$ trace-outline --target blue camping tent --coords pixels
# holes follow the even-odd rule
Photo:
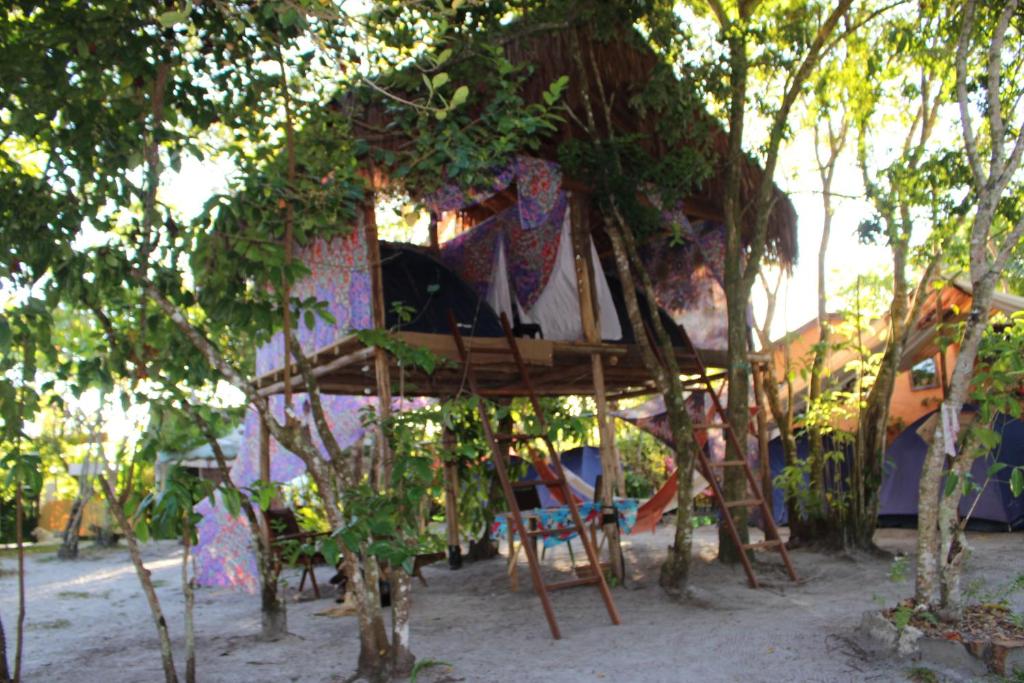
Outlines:
[[[1024,528],[1024,496],[1014,498],[1009,487],[1010,467],[1024,466],[1024,422],[999,413],[992,428],[1002,435],[1001,443],[987,455],[976,460],[971,469],[972,480],[980,485],[985,482],[987,472],[993,463],[1002,462],[1009,466],[995,475],[979,494],[971,493],[961,500],[959,511],[962,516],[972,514],[967,527],[982,530],[1011,530]],[[919,429],[935,412],[919,419],[906,428],[887,449],[880,498],[879,522],[881,526],[915,526],[918,512],[919,480],[928,445],[918,433]]]
[[[788,525],[788,512],[785,502],[784,491],[775,484],[776,477],[780,476],[785,465],[785,453],[780,436],[769,441],[769,465],[773,483],[772,492],[772,507],[775,520],[777,525]],[[852,444],[838,444],[833,441],[832,437],[826,434],[823,438],[823,444],[826,452],[835,451],[843,451],[845,456],[844,461],[838,465],[834,463],[829,463],[826,469],[826,477],[829,487],[838,473],[844,483],[849,472],[848,462],[852,456]],[[797,453],[798,459],[802,461],[807,459],[810,449],[809,441],[806,432],[802,432],[796,437]]]
[[[596,487],[597,480],[601,473],[600,451],[597,447],[585,446],[565,451],[561,456],[562,465],[571,471],[592,487]],[[543,485],[537,485],[537,491],[542,507],[557,507],[561,504],[553,497],[547,487]],[[535,480],[539,477],[532,464],[522,480]],[[575,493],[581,494],[580,490]]]

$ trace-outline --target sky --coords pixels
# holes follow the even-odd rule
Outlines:
[[[778,338],[788,331],[794,330],[817,316],[817,256],[823,229],[824,217],[821,188],[814,162],[812,140],[798,140],[782,152],[776,183],[789,195],[798,215],[798,259],[791,277],[786,279],[780,292],[772,338]],[[826,260],[826,287],[830,295],[854,281],[858,273],[891,269],[891,256],[885,246],[863,245],[857,240],[857,226],[873,212],[867,200],[850,198],[863,196],[863,188],[859,170],[850,158],[840,158],[832,186],[834,211]],[[756,320],[763,320],[765,297],[761,288],[755,285],[753,300]]]

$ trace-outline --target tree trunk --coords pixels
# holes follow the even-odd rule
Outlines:
[[[729,104],[729,134],[727,154],[725,159],[726,173],[723,203],[723,215],[726,231],[726,247],[723,284],[727,302],[728,341],[727,352],[727,371],[728,393],[726,417],[736,439],[726,439],[726,460],[734,461],[746,458],[746,452],[737,452],[737,446],[745,449],[748,426],[748,380],[750,368],[747,353],[747,311],[750,289],[745,282],[746,260],[743,247],[741,195],[742,171],[746,162],[743,145],[748,75],[748,62],[746,36],[742,27],[722,26],[723,30],[728,30]],[[723,493],[728,501],[745,498],[746,482],[741,467],[727,467],[723,473]],[[719,560],[730,565],[739,562],[742,549],[736,547],[726,527],[719,523]],[[747,511],[744,507],[731,510],[741,543],[748,543]],[[755,211],[764,210],[764,205],[752,207]]]
[[[81,493],[73,502],[71,511],[62,536],[62,543],[57,552],[57,558],[64,560],[77,559],[78,555],[81,526],[84,515],[84,510],[88,501]]]
[[[882,480],[882,468],[885,454],[890,404],[908,331],[920,310],[923,289],[930,280],[931,266],[927,269],[922,282],[917,289],[912,307],[909,299],[910,295],[905,273],[907,248],[907,241],[896,236],[891,242],[893,261],[893,292],[889,310],[890,322],[888,340],[877,374],[865,400],[864,408],[859,417],[855,440],[853,468],[860,485],[851,489],[852,497],[844,541],[847,547],[872,551],[876,549],[873,538],[877,523],[879,492]],[[897,228],[890,227],[890,234],[896,234]]]
[[[374,558],[368,558],[361,566],[358,556],[350,551],[346,551],[349,583],[356,601],[358,618],[360,626],[360,650],[357,674],[371,681],[388,680],[391,660],[391,648],[387,635],[382,615],[380,602],[381,598],[379,586],[380,575],[378,566]],[[365,545],[363,551],[365,557]]]
[[[132,561],[150,609],[159,638],[162,663],[166,683],[178,683],[179,680],[175,668],[172,647],[168,627],[152,582],[150,571],[144,565],[136,536],[121,503],[106,476],[101,473],[99,481],[109,508],[116,518],[124,533]]]
[[[742,280],[731,281],[727,273],[726,288],[728,323],[728,377],[727,418],[735,439],[726,438],[726,460],[735,461],[746,460],[747,453],[737,451],[736,444],[745,449],[749,425],[749,397],[748,382],[750,367],[747,351],[747,332],[746,303],[749,299],[749,292],[744,296]],[[746,498],[747,483],[742,467],[726,467],[724,471],[724,481],[723,492],[727,501]],[[739,563],[741,549],[736,547],[726,526],[719,523],[719,561],[728,564]],[[741,543],[749,543],[748,514],[747,508],[739,507],[730,509]]]
[[[401,567],[392,567],[389,573],[391,585],[392,620],[391,657],[391,675],[398,677],[404,677],[410,675],[416,660],[409,647],[409,628],[411,601],[411,576]]]
[[[277,581],[261,581],[261,640],[273,641],[278,639],[287,633],[287,610],[284,601],[280,599]]]
[[[181,578],[184,601],[184,619],[186,662],[186,668],[185,679],[186,683],[196,683],[196,663],[194,622],[193,618],[195,597],[194,582],[189,573],[189,564],[191,557],[191,530],[186,520],[183,531],[183,554],[181,570]]]
[[[676,525],[672,546],[660,570],[659,584],[671,594],[683,594],[687,589],[692,556],[692,545],[693,525],[692,516],[693,502],[691,498],[695,456],[695,452],[698,446],[693,436],[692,426],[680,393],[670,391],[663,394],[665,400],[670,427],[677,444],[676,455],[678,478]],[[680,419],[680,415],[685,415],[685,419]]]
[[[24,624],[26,615],[25,596],[24,540],[23,535],[24,514],[23,505],[23,484],[18,480],[15,490],[17,560],[18,568],[18,613],[16,629],[16,640],[13,681],[17,683],[21,683],[21,669],[23,652],[24,632]]]
[[[6,639],[6,635],[3,627],[2,618],[0,618],[0,683],[8,683],[12,680],[8,662]]]
[[[639,262],[632,236],[621,217],[616,215],[615,220],[606,220],[606,230],[611,238],[617,270],[623,287],[625,305],[634,334],[665,403],[666,412],[675,444],[679,485],[677,497],[678,502],[674,543],[661,569],[659,583],[669,594],[680,595],[686,591],[689,576],[692,542],[692,503],[689,483],[692,479],[697,446],[690,418],[686,408],[675,360],[675,350],[661,325],[649,275]],[[651,316],[660,357],[655,355],[640,309],[634,276],[634,268],[640,278],[646,303]]]
[[[962,613],[962,596],[959,586],[966,547],[958,517],[958,506],[962,489],[959,482],[950,495],[940,497],[947,454],[944,443],[955,436],[945,434],[941,418],[927,453],[920,481],[918,527],[918,564],[915,585],[915,599],[918,604],[937,609],[944,618],[956,619]],[[949,393],[941,408],[957,421],[969,391],[978,349],[988,324],[988,312],[995,283],[995,277],[985,277],[973,283],[973,300],[950,383]],[[960,453],[952,457],[950,473],[963,477],[970,471],[973,449],[961,449]]]
[[[779,389],[779,382],[775,376],[773,362],[766,370],[762,385],[764,398],[779,430],[779,437],[783,450],[785,467],[795,467],[798,463],[797,446],[792,427],[793,422],[792,407],[792,386],[789,377],[792,366],[788,343],[784,344],[782,349],[784,362],[783,373],[788,391],[788,399],[784,406]],[[800,545],[803,540],[809,537],[802,509],[796,495],[785,491],[785,500],[790,534],[786,545],[793,547]],[[762,349],[767,350],[772,348],[770,331],[774,318],[779,282],[773,290],[765,280],[765,291],[768,298],[767,307],[763,326],[757,330]],[[772,490],[766,486],[766,490]]]
[[[270,531],[262,514],[257,512],[247,494],[239,489],[232,480],[227,461],[217,438],[210,425],[192,406],[188,397],[181,396],[179,401],[183,410],[204,435],[213,452],[221,478],[222,485],[234,490],[238,493],[242,509],[249,523],[257,558],[261,595],[261,640],[275,641],[287,633],[287,614],[286,603],[280,598],[275,560],[270,538]],[[265,454],[269,452],[268,433],[264,425],[260,431],[260,458],[261,478],[269,479],[269,473],[263,470],[269,468],[269,462],[264,461]]]

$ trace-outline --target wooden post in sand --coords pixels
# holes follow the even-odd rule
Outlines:
[[[753,367],[753,381],[756,410],[755,414],[759,454],[762,494],[767,504],[768,509],[774,510],[773,499],[773,491],[770,462],[767,410],[763,384],[768,366],[764,361],[755,361]],[[772,525],[764,523],[766,539],[775,540],[771,533]]]
[[[614,430],[609,420],[603,361],[601,354],[593,353],[591,357],[594,391],[600,440],[600,455],[602,470],[600,498],[602,503],[602,528],[608,541],[609,557],[613,574],[621,581],[624,575],[618,524],[613,504],[615,484],[618,479],[619,466],[617,453],[614,447]],[[600,344],[602,340],[600,331],[599,314],[595,299],[594,268],[600,266],[591,261],[588,196],[580,192],[572,192],[569,204],[573,251],[580,305],[581,322],[585,339],[588,343]]]
[[[443,463],[444,473],[445,507],[449,568],[453,570],[461,569],[462,563],[458,514],[458,484],[457,463],[453,458],[455,447],[455,438],[453,433],[448,429],[444,427],[442,435],[443,448],[446,458]]]
[[[371,284],[371,307],[373,328],[386,329],[386,315],[383,288],[381,258],[375,216],[375,208],[372,194],[365,208],[365,231],[366,247]],[[387,353],[384,349],[377,347],[374,352],[376,391],[378,399],[378,418],[382,422],[388,419],[391,413],[391,385],[389,361]],[[390,479],[392,462],[389,445],[383,429],[378,425],[377,434],[377,466],[374,478],[379,486],[386,487]]]

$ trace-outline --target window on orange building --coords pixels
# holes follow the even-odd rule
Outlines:
[[[910,370],[910,376],[911,388],[914,390],[921,390],[939,387],[937,364],[935,358],[927,358],[913,365]]]

